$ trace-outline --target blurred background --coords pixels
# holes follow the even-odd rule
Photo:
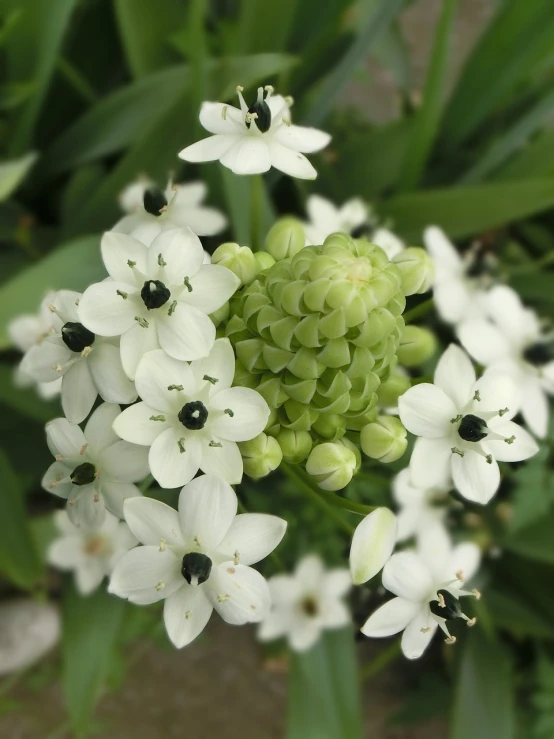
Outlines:
[[[316,192],[340,203],[357,195],[372,205],[377,217],[410,243],[420,245],[424,227],[435,222],[462,247],[478,237],[500,260],[523,299],[547,319],[553,319],[554,133],[554,18],[550,0],[325,0],[4,0],[0,4],[0,235],[0,436],[0,607],[31,595],[35,602],[60,604],[64,624],[61,644],[37,665],[10,672],[0,679],[0,737],[49,739],[89,735],[122,739],[181,736],[258,739],[284,736],[288,712],[301,710],[287,699],[287,662],[278,649],[260,649],[250,628],[233,629],[213,619],[201,638],[181,653],[169,647],[157,609],[133,609],[101,592],[81,600],[66,580],[45,567],[43,553],[52,536],[51,513],[60,502],[40,490],[40,480],[51,459],[44,439],[44,422],[60,414],[59,405],[13,385],[13,370],[20,356],[10,344],[6,326],[18,314],[34,312],[47,289],[80,289],[104,277],[98,248],[99,234],[121,217],[119,193],[141,174],[163,185],[171,172],[179,182],[202,178],[209,186],[208,202],[229,215],[229,232],[203,240],[208,252],[229,238],[248,245],[253,237],[248,184],[221,167],[184,165],[175,154],[203,135],[197,115],[202,100],[232,101],[237,83],[251,93],[258,84],[272,83],[279,93],[295,96],[294,119],[333,133],[332,146],[312,159],[320,175],[314,184],[272,174],[265,176],[263,234],[278,213],[303,215],[306,195]],[[480,630],[445,655],[439,642],[417,664],[396,660],[398,647],[387,642],[358,643],[365,736],[383,739],[516,739],[554,738],[554,526],[551,434],[537,459],[512,474],[492,508],[471,514],[487,553],[487,596],[479,614],[485,632],[499,635],[496,642],[483,641]],[[307,539],[332,565],[345,562],[349,543],[333,540],[317,513],[299,511],[283,480],[274,475],[262,494],[249,482],[241,494],[260,510],[279,512],[290,522],[291,551],[282,555],[290,568]],[[327,661],[327,682],[306,699],[316,711],[326,704],[326,691],[340,692],[351,664]],[[16,638],[0,614],[0,666]],[[367,590],[354,605],[363,620],[374,595]],[[429,320],[444,345],[451,337],[449,330]],[[363,501],[363,481],[348,494]]]

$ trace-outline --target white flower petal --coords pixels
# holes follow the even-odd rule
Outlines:
[[[192,432],[185,436],[186,429],[181,430],[172,426],[161,433],[152,444],[149,454],[150,471],[161,487],[170,488],[179,487],[189,482],[194,476],[199,468],[202,455],[202,440]]]
[[[470,319],[461,323],[457,328],[457,332],[461,342],[468,352],[480,363],[487,366],[509,355],[511,350],[509,344],[503,334],[491,322],[484,319]]]
[[[113,431],[112,426],[116,418],[121,412],[120,406],[114,403],[103,403],[96,409],[87,422],[84,433],[88,446],[87,453],[94,458],[98,457],[102,450],[115,443],[119,440],[117,434]]]
[[[47,562],[62,570],[69,570],[77,567],[85,561],[85,554],[83,548],[83,540],[67,518],[67,524],[71,527],[72,533],[58,538],[53,541],[49,547],[47,553]],[[65,510],[63,512],[65,517]]]
[[[542,439],[546,437],[548,429],[549,405],[548,399],[538,379],[530,378],[527,382],[520,384],[519,388],[521,396],[521,411],[526,424],[530,429],[538,438]]]
[[[67,419],[63,418],[56,418],[46,424],[46,434],[48,446],[51,452],[55,456],[60,456],[64,459],[79,461],[82,448],[87,442],[86,438],[81,429],[77,426],[69,423]]]
[[[104,477],[112,478],[119,481],[133,483],[143,480],[149,474],[148,457],[148,451],[146,447],[124,441],[118,440],[100,453],[98,460],[98,465],[102,471]]]
[[[160,415],[158,409],[153,408],[144,402],[140,402],[124,410],[116,419],[113,424],[113,428],[117,435],[126,441],[145,446],[150,446],[163,431],[169,428],[169,421],[151,420]]]
[[[200,206],[201,202],[206,198],[208,191],[206,183],[202,181],[195,181],[184,183],[174,184],[170,179],[165,191],[165,195],[168,202],[168,210],[180,210],[184,208]]]
[[[22,360],[20,367],[21,371],[28,375],[38,382],[52,382],[58,380],[62,374],[56,367],[62,367],[75,355],[64,345],[62,338],[54,337],[44,341],[40,344],[33,346],[25,355]]]
[[[207,356],[215,340],[215,326],[208,316],[196,308],[183,302],[177,302],[171,316],[166,313],[162,314],[157,320],[158,339],[161,347],[171,356],[177,359],[191,361]]]
[[[214,393],[211,399],[211,404],[213,408],[222,412],[213,422],[210,427],[218,437],[233,441],[244,441],[252,439],[263,431],[267,423],[270,411],[265,399],[256,391],[249,388],[233,387],[229,389]]]
[[[185,548],[185,540],[182,533],[179,517],[177,511],[161,501],[145,497],[136,497],[127,499],[124,505],[124,513],[126,522],[135,536],[142,544],[160,547],[162,538],[169,547],[174,547]]]
[[[447,489],[451,481],[450,462],[452,454],[452,445],[450,439],[430,439],[418,438],[415,444],[410,463],[410,474],[412,484],[416,487],[426,489],[434,488]]]
[[[291,626],[288,637],[289,644],[292,650],[298,652],[305,652],[312,648],[320,638],[322,630],[322,625],[314,619],[306,618],[295,621]]]
[[[317,176],[317,172],[313,166],[306,157],[302,154],[286,147],[274,140],[269,143],[270,154],[272,166],[288,175],[302,179],[314,180]]]
[[[319,151],[328,145],[332,137],[327,133],[317,129],[290,124],[292,125],[279,127],[275,133],[275,139],[282,145],[296,152],[311,153]]]
[[[499,425],[495,425],[494,432],[514,441],[508,443],[503,440],[498,440],[492,441],[486,438],[483,442],[483,445],[493,456],[497,461],[508,462],[517,462],[527,459],[536,454],[539,450],[539,446],[530,434],[525,429],[510,421]]]
[[[93,406],[97,396],[97,389],[93,379],[86,359],[81,359],[71,366],[68,371],[64,374],[62,382],[61,396],[62,408],[68,420],[72,423],[76,424],[82,422],[89,414]]]
[[[501,421],[511,420],[519,409],[521,400],[519,391],[515,383],[509,376],[491,369],[486,371],[482,377],[474,384],[472,396],[477,392],[479,400],[475,398],[472,405],[473,413],[478,416],[480,412],[502,412]],[[495,426],[499,422],[490,420],[489,426]]]
[[[439,272],[437,268],[437,277],[433,289],[435,305],[439,314],[443,321],[453,324],[457,324],[468,316],[468,312],[475,297],[470,290],[466,282],[460,279],[450,279],[439,282]]]
[[[366,516],[356,528],[353,537],[350,552],[350,570],[354,584],[359,585],[373,578],[384,566],[391,556],[396,539],[397,525],[395,516],[389,509],[381,507]]]
[[[122,482],[118,480],[107,479],[103,481],[101,489],[105,504],[108,511],[119,518],[124,519],[124,502],[129,498],[142,496],[141,492],[137,486],[128,482]]]
[[[405,657],[409,659],[416,659],[420,657],[427,647],[435,633],[438,626],[437,622],[433,619],[427,605],[410,621],[406,628],[402,637],[401,644],[402,651]]]
[[[420,557],[413,552],[404,551],[393,555],[385,565],[382,579],[384,587],[396,595],[414,602],[424,602],[433,588],[433,583],[430,572]]]
[[[469,581],[478,570],[481,560],[481,552],[478,546],[472,542],[464,542],[455,546],[452,551],[449,560],[449,570],[444,579],[452,579],[458,572],[462,579],[460,583],[462,586],[464,582]]]
[[[238,484],[242,480],[243,470],[243,460],[236,442],[225,440],[217,437],[213,440],[214,446],[205,443],[202,447],[202,456],[200,467],[205,474],[214,474],[218,475],[231,484]]]
[[[211,616],[213,609],[202,587],[187,586],[187,583],[166,599],[164,605],[164,621],[167,633],[174,646],[179,649],[188,645],[203,631]]]
[[[232,487],[219,477],[209,474],[197,477],[182,489],[179,498],[179,513],[180,523],[187,545],[193,545],[197,539],[202,549],[211,550],[217,548],[229,530],[236,515],[237,507],[237,497]],[[234,552],[229,555],[231,560],[234,556]]]
[[[193,362],[190,366],[196,380],[196,387],[199,392],[207,386],[211,395],[230,388],[233,381],[235,369],[235,356],[229,339],[225,338],[216,339],[208,356]],[[205,376],[218,381],[215,384],[205,379]]]
[[[465,451],[463,458],[458,454],[452,454],[451,465],[454,484],[460,494],[470,501],[482,504],[487,504],[495,494],[500,484],[500,474],[497,462],[493,459],[490,464],[480,455],[475,452]]]
[[[113,403],[129,404],[137,400],[137,393],[134,384],[127,376],[123,369],[119,347],[107,342],[97,342],[87,360],[91,374],[99,394],[106,402]]]
[[[224,266],[208,264],[202,266],[198,272],[189,280],[192,287],[192,292],[184,292],[181,296],[180,300],[196,308],[206,314],[210,314],[216,311],[230,299],[240,285],[240,281],[236,275]]]
[[[120,350],[122,365],[125,372],[131,380],[135,379],[137,367],[141,359],[146,353],[160,348],[156,328],[151,322],[146,328],[137,323],[122,335],[120,341]]]
[[[56,461],[50,465],[43,477],[41,483],[42,487],[48,492],[62,498],[67,499],[72,493],[73,485],[70,480],[69,477],[74,467],[68,467],[60,462]]]
[[[100,528],[104,522],[106,513],[104,499],[92,485],[87,485],[80,488],[75,486],[72,497],[69,498],[67,508],[66,508],[70,521],[76,526],[86,528],[91,530]]]
[[[346,595],[352,586],[352,580],[348,569],[336,568],[325,573],[321,587],[322,595],[327,598],[340,598]]]
[[[117,564],[111,576],[108,591],[133,603],[144,605],[155,603],[171,595],[184,585],[185,581],[180,572],[181,563],[174,553],[168,548],[161,550],[159,546],[139,546],[124,554]]]
[[[421,608],[420,604],[398,597],[396,597],[381,606],[371,615],[360,629],[363,634],[368,637],[379,638],[387,637],[396,634],[405,629],[408,624],[417,614]]]
[[[463,408],[471,397],[472,387],[476,380],[475,370],[471,361],[465,352],[455,344],[450,344],[439,360],[434,377],[434,382],[436,386],[443,390],[454,403],[457,408]]]
[[[135,316],[141,316],[144,311],[144,304],[141,308],[139,303],[140,297],[130,291],[129,284],[112,281],[106,281],[92,285],[85,290],[79,305],[79,318],[83,325],[96,334],[103,336],[117,336],[128,330],[135,325]]]
[[[176,414],[195,391],[195,383],[193,374],[189,365],[169,356],[162,350],[155,350],[144,355],[138,366],[135,379],[136,388],[141,398],[147,402],[150,406],[169,416]],[[182,390],[168,388],[175,386],[182,387]]]
[[[287,527],[287,522],[276,516],[266,514],[249,513],[237,515],[218,547],[218,551],[230,559],[238,558],[240,564],[247,565],[255,564],[269,555],[279,544],[283,538]]]
[[[200,123],[209,132],[215,134],[246,134],[246,127],[244,121],[244,117],[241,111],[233,106],[216,102],[203,102],[201,106],[199,117]]]
[[[459,253],[440,228],[436,226],[429,226],[424,231],[423,238],[427,250],[436,262],[438,267],[454,272],[459,272],[462,268],[462,262]]]
[[[271,166],[270,152],[265,139],[261,136],[250,135],[246,136],[241,136],[237,143],[220,158],[221,164],[227,167],[237,175],[248,175],[265,172],[269,170]]]
[[[532,311],[524,307],[518,294],[514,289],[506,285],[496,285],[488,292],[488,309],[494,321],[510,346],[516,348],[524,346],[537,338],[540,334],[539,325]]]
[[[183,285],[184,279],[193,277],[202,266],[204,253],[200,239],[188,228],[173,228],[162,231],[156,238],[148,251],[147,264],[148,275],[154,275],[166,285]]]
[[[134,276],[133,267],[142,273],[146,274],[147,247],[139,241],[126,233],[120,233],[112,230],[104,233],[101,242],[101,251],[105,267],[109,274],[115,281],[134,286],[136,281]]]
[[[217,234],[224,230],[227,225],[227,220],[223,214],[215,208],[207,207],[196,207],[192,208],[183,208],[177,213],[172,210],[172,220],[176,226],[188,226],[197,236],[212,236]]]
[[[203,586],[210,601],[219,614],[227,623],[235,625],[262,621],[268,614],[271,602],[269,589],[266,581],[261,574],[252,568],[242,565],[234,565],[232,560],[213,568],[209,579]]]
[[[411,388],[398,399],[400,418],[407,430],[414,434],[428,438],[439,438],[449,435],[452,427],[451,420],[458,415],[457,409],[453,402],[440,387],[427,383],[422,383]]]
[[[182,150],[178,155],[181,159],[191,162],[203,162],[212,161],[220,159],[237,143],[242,139],[242,135],[216,134],[193,144]]]
[[[91,559],[87,559],[84,563],[75,570],[75,578],[77,589],[81,595],[86,596],[90,594],[99,587],[106,573],[102,563],[97,560]]]

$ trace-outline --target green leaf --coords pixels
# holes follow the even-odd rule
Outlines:
[[[19,388],[14,383],[13,368],[2,364],[0,367],[0,402],[18,413],[28,419],[41,424],[45,423],[57,415],[60,415],[60,406],[57,401],[47,402],[41,399],[34,390],[27,388]]]
[[[554,173],[554,129],[543,132],[533,141],[514,157],[496,174],[495,179],[504,181],[511,180],[516,180],[548,175]]]
[[[125,601],[109,595],[101,589],[87,597],[80,596],[68,578],[64,588],[62,607],[63,624],[62,639],[62,687],[72,729],[78,737],[84,736],[88,729],[95,706],[100,696],[109,672],[115,642],[122,620],[125,607]]]
[[[457,0],[445,0],[437,27],[433,49],[423,93],[423,98],[421,106],[416,114],[410,144],[408,148],[400,186],[401,190],[415,189],[420,180],[433,145],[438,129],[442,109],[452,30],[457,6]]]
[[[18,21],[7,42],[9,76],[12,82],[33,82],[35,87],[33,95],[22,109],[10,141],[10,153],[18,155],[30,148],[35,127],[55,69],[58,56],[72,14],[78,0],[57,0],[53,3],[49,0],[27,0],[24,6],[24,15]]]
[[[286,49],[289,35],[292,29],[292,25],[299,0],[280,0],[280,2],[270,2],[262,3],[258,0],[242,0],[237,27],[235,31],[233,48],[238,53],[259,53],[269,51],[282,51]]]
[[[531,559],[540,561],[554,565],[554,548],[552,545],[552,532],[554,529],[554,512],[551,512],[547,515],[543,516],[536,522],[507,536],[503,542],[504,548],[517,553],[524,557]]]
[[[312,649],[305,653],[292,653],[289,676],[288,725],[287,739],[306,739],[312,737],[319,739],[336,739],[340,737],[351,739],[361,739],[362,733],[360,701],[354,640],[351,627],[335,631],[328,631]]]
[[[98,236],[88,236],[73,241],[55,250],[40,261],[25,269],[0,287],[0,348],[5,348],[10,345],[7,333],[7,325],[13,318],[23,313],[35,313],[43,296],[48,290],[65,288],[80,291],[85,289],[88,285],[105,277],[105,272],[101,261]]]
[[[11,466],[5,453],[0,450],[0,478],[2,482],[2,489],[0,497],[0,571],[14,584],[25,589],[30,589],[43,577],[44,569],[39,557],[34,543],[29,525],[29,520],[24,501],[23,491],[17,476]]]
[[[464,68],[462,75],[449,104],[443,127],[444,141],[453,149],[483,124],[486,118],[538,65],[543,59],[551,54],[554,37],[554,17],[550,3],[543,0],[527,0],[523,2],[506,2],[499,4],[499,10],[477,44]],[[532,39],[532,43],[527,43],[524,39]]]
[[[16,190],[36,161],[38,154],[34,152],[31,152],[17,159],[0,163],[0,202],[4,201]]]
[[[554,205],[554,178],[542,178],[524,181],[499,183],[421,191],[397,196],[382,205],[381,213],[391,218],[400,234],[406,239],[415,243],[421,240],[421,233],[426,226],[432,223],[440,226],[453,238],[459,238],[479,233],[484,230],[500,227],[546,209]]]
[[[501,643],[486,636],[481,629],[477,628],[469,632],[465,641],[458,672],[453,714],[449,734],[450,739],[515,739],[515,727],[513,697],[513,679],[512,666],[508,655]]]
[[[523,466],[514,473],[512,480],[515,484],[514,502],[509,527],[510,535],[518,531],[525,528],[548,513],[554,501],[554,478],[548,463],[549,453],[549,448],[545,444],[539,452]]]
[[[129,67],[134,77],[142,77],[168,64],[171,60],[170,48],[167,42],[168,37],[178,29],[186,19],[186,5],[174,0],[115,0],[115,8],[118,25]]]
[[[528,637],[546,639],[554,639],[554,626],[550,621],[525,602],[525,597],[515,598],[505,593],[487,589],[486,598],[487,606],[496,626],[500,628],[508,630],[518,639]]]

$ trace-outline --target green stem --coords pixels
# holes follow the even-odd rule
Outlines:
[[[433,298],[429,298],[405,313],[403,315],[405,322],[407,323],[414,320],[424,316],[431,312],[434,306],[434,302]]]
[[[251,176],[251,201],[250,205],[251,219],[251,245],[252,251],[259,251],[261,248],[261,230],[263,202],[263,179],[261,174],[255,174]]]
[[[57,64],[58,70],[75,91],[83,100],[89,104],[94,104],[98,98],[96,93],[89,83],[75,67],[63,57],[59,57]]]
[[[554,251],[549,251],[546,255],[530,264],[522,265],[517,267],[511,268],[504,266],[503,269],[511,276],[532,273],[544,267],[554,263]]]
[[[401,654],[401,644],[400,640],[396,640],[387,647],[381,651],[369,662],[362,667],[359,672],[359,680],[363,683],[375,676],[385,668]]]
[[[138,485],[139,489],[143,494],[147,492],[148,492],[154,481],[153,475],[149,474],[145,479],[143,482]]]

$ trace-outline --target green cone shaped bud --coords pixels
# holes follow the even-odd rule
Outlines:
[[[254,257],[256,265],[257,272],[261,272],[270,268],[275,264],[275,260],[273,256],[266,252],[260,251],[254,253]]]
[[[375,422],[367,425],[360,431],[360,443],[364,454],[373,459],[376,459],[384,463],[389,463],[397,460],[403,455],[407,447],[407,433],[405,428],[399,419],[394,416],[379,416]]]
[[[320,414],[318,418],[312,426],[313,430],[323,438],[331,441],[335,441],[342,438],[346,430],[346,420],[344,416],[333,414]]]
[[[239,443],[239,448],[243,458],[244,470],[246,474],[254,479],[258,479],[264,477],[276,469],[280,464],[283,458],[283,453],[276,439],[263,433],[249,441]]]
[[[248,246],[239,246],[238,244],[229,242],[221,245],[215,250],[211,260],[212,264],[224,266],[234,273],[240,280],[242,286],[250,284],[256,277],[258,270],[255,259],[254,254]]]
[[[375,509],[358,524],[353,536],[350,553],[350,569],[353,583],[358,586],[368,581],[380,572],[393,553],[397,535],[397,518],[388,508],[381,507]]]
[[[401,275],[403,292],[406,296],[423,293],[429,290],[433,282],[434,276],[434,264],[431,258],[424,249],[417,247],[410,247],[397,254],[392,260],[398,268]]]
[[[433,332],[426,328],[413,325],[405,326],[397,352],[398,360],[400,364],[406,367],[413,367],[418,366],[425,362],[433,356],[437,348],[437,341]]]
[[[310,433],[306,431],[295,431],[288,429],[283,429],[277,434],[276,438],[282,451],[284,461],[288,463],[297,464],[305,460],[308,456],[312,448],[312,439]]]
[[[216,311],[209,316],[217,329],[222,323],[226,322],[229,316],[230,309],[230,305],[228,301],[223,305]]]
[[[285,217],[278,220],[273,226],[268,233],[265,242],[265,251],[269,253],[277,262],[286,258],[295,256],[306,244],[304,229],[302,223],[297,219],[293,217]]]
[[[314,447],[306,463],[306,471],[313,476],[319,487],[326,490],[335,491],[346,487],[353,477],[357,464],[356,456],[350,448],[338,442],[327,442]]]
[[[395,370],[386,381],[381,384],[377,392],[379,405],[384,408],[391,408],[397,406],[398,398],[406,392],[410,388],[411,384],[410,378]]]

